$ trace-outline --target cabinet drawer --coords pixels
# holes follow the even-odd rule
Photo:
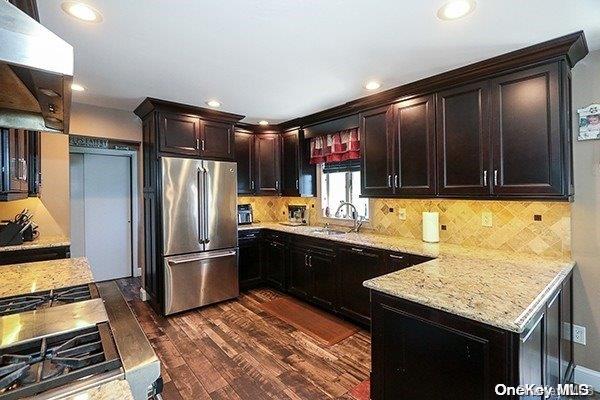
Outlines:
[[[251,239],[255,239],[260,237],[260,231],[258,230],[241,230],[239,231],[238,232],[238,236],[239,240]]]

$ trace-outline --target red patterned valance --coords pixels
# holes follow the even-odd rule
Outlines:
[[[310,145],[311,157],[310,164],[329,163],[336,163],[348,160],[360,159],[360,141],[358,129],[355,128],[338,132],[324,136],[317,137],[310,139]]]

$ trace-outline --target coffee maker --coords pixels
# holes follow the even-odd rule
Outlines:
[[[309,210],[307,205],[288,205],[288,220],[282,223],[282,224],[290,226],[296,226],[309,225]]]

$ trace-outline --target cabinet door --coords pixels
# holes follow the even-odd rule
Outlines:
[[[261,274],[260,251],[260,242],[256,239],[239,239],[239,282],[241,290],[253,287],[261,283]]]
[[[370,293],[368,289],[362,286],[364,281],[385,274],[385,264],[379,252],[373,252],[359,247],[339,248],[339,307],[341,312],[350,317],[362,323],[370,323]]]
[[[224,160],[234,160],[234,149],[235,145],[233,124],[202,120],[201,122],[200,141],[201,156],[203,157]]]
[[[255,136],[255,159],[256,171],[255,175],[256,183],[256,192],[260,194],[267,194],[276,195],[280,193],[280,138],[278,134],[264,134]]]
[[[311,287],[311,279],[309,261],[309,253],[307,249],[300,247],[293,246],[290,251],[290,265],[289,270],[288,291],[291,293],[304,298],[310,297]]]
[[[361,148],[361,194],[365,196],[381,196],[393,194],[393,187],[392,183],[394,171],[393,151],[392,151],[394,140],[392,132],[393,128],[393,110],[392,106],[387,106],[364,112],[359,115],[359,128]]]
[[[265,262],[264,267],[265,280],[272,286],[278,289],[283,289],[285,284],[285,258],[286,260],[285,244],[277,241],[266,241],[264,244],[264,258]]]
[[[238,194],[254,194],[254,170],[253,172],[254,135],[250,133],[236,131],[235,134],[235,150],[237,166],[238,188]]]
[[[453,195],[486,196],[490,194],[490,185],[491,181],[489,147],[489,91],[487,82],[482,82],[448,90],[437,94],[437,122],[436,126],[437,136],[438,170],[438,189],[440,195]]]
[[[41,132],[29,131],[27,133],[27,142],[28,154],[27,158],[28,164],[28,192],[29,196],[39,196],[42,178],[41,171]]]
[[[371,399],[377,400],[449,399],[476,400],[491,399],[488,388],[488,341],[454,329],[448,329],[438,324],[410,314],[402,310],[382,304],[374,304],[373,310],[372,359],[373,370]]]
[[[159,120],[160,150],[162,152],[182,155],[195,156],[199,155],[200,126],[201,122],[199,118],[191,116],[183,115],[172,113],[159,113]]]
[[[572,338],[573,334],[572,329],[573,318],[572,295],[572,276],[564,282],[561,294],[561,320],[563,329],[561,337],[561,370],[562,382],[568,382],[572,380],[573,362],[573,343]]]
[[[545,372],[546,378],[544,384],[556,388],[562,379],[560,373],[561,324],[560,317],[561,308],[560,299],[560,293],[558,293],[550,301],[547,306],[546,315],[546,365]]]
[[[396,194],[405,195],[435,195],[435,108],[434,97],[431,95],[398,102],[394,107],[395,137],[395,159],[394,190]]]
[[[561,140],[568,140],[561,134],[560,125],[561,113],[559,95],[560,88],[558,63],[518,72],[497,78],[491,81],[492,98],[491,103],[491,131],[493,146],[493,179],[494,193],[502,196],[519,195],[541,196],[548,195],[559,195],[563,194],[562,181],[563,158],[561,152]]]
[[[334,253],[328,254],[311,252],[308,262],[310,270],[312,274],[312,288],[311,295],[314,302],[331,309],[337,302],[337,273]]]
[[[284,133],[281,138],[282,142],[282,169],[281,167],[282,175],[282,186],[281,191],[283,195],[292,196],[300,196],[300,179],[299,175],[300,169],[300,158],[299,135],[298,131]]]

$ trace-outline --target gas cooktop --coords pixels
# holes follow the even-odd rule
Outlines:
[[[101,323],[93,327],[41,339],[13,346],[0,350],[0,399],[5,400],[16,399],[34,395],[72,382],[87,377],[117,369],[121,367],[121,361],[107,323]]]
[[[39,292],[9,297],[0,299],[0,316],[8,315],[18,313],[52,307],[64,304],[74,303],[100,297],[94,284],[90,284]]]

